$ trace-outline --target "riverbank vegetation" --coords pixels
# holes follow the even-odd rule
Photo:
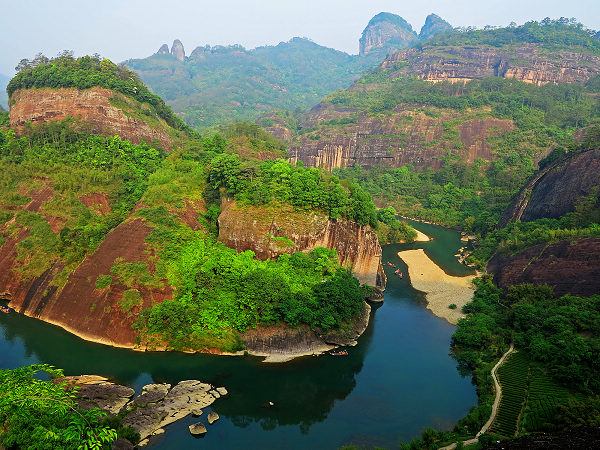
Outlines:
[[[106,448],[117,439],[118,434],[116,429],[105,424],[106,414],[97,409],[82,410],[75,401],[75,390],[63,383],[40,379],[40,375],[55,378],[63,377],[62,371],[46,364],[10,369],[0,369],[0,384],[2,388],[0,395],[0,444],[6,448],[65,449],[97,449]]]

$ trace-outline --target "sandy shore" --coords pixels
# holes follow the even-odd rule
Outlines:
[[[414,230],[417,232],[417,236],[415,240],[415,242],[427,242],[430,240],[429,236],[428,236],[422,232],[416,229]]]
[[[425,293],[428,302],[427,307],[437,316],[445,319],[452,324],[456,324],[459,318],[464,317],[461,308],[472,299],[474,288],[472,281],[476,276],[457,277],[448,275],[427,256],[423,249],[400,251],[398,255],[407,265],[411,283],[414,288]],[[457,309],[450,309],[449,304],[455,304]]]

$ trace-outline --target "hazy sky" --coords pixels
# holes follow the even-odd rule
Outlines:
[[[32,58],[38,51],[52,57],[65,48],[74,50],[77,55],[98,53],[117,62],[132,58],[142,58],[156,52],[162,43],[171,44],[176,37],[183,41],[188,56],[197,45],[223,45],[239,43],[248,48],[285,41],[295,36],[308,37],[319,44],[357,54],[360,34],[372,16],[382,11],[392,12],[405,18],[418,33],[428,13],[434,12],[455,26],[508,25],[512,20],[520,24],[529,20],[540,20],[546,17],[575,17],[589,28],[600,29],[600,0],[411,0],[262,0],[217,0],[213,1],[193,0],[101,0],[97,1],[77,0],[2,0],[2,20],[0,35],[3,49],[0,53],[0,72],[12,76],[15,66],[21,58]]]

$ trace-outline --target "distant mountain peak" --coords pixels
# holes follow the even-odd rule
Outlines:
[[[179,39],[175,39],[172,46],[171,51],[171,55],[175,56],[176,58],[182,62],[185,60],[185,52],[184,47],[182,43]]]
[[[432,13],[427,16],[425,23],[421,29],[419,35],[419,39],[422,40],[428,39],[430,37],[439,32],[449,30],[453,28],[450,24],[439,16]]]
[[[165,42],[159,49],[157,52],[159,54],[169,54],[169,48],[167,44]]]
[[[407,21],[398,15],[386,12],[381,12],[373,17],[369,22],[363,32],[359,42],[360,46],[359,51],[360,55],[364,56],[369,53],[376,51],[381,51],[390,47],[397,49],[402,49],[408,47],[414,42],[418,40],[418,36]]]

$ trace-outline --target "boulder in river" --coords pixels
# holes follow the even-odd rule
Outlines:
[[[215,412],[210,412],[207,417],[208,422],[212,425],[215,422],[219,419],[219,415]]]
[[[201,422],[198,422],[198,423],[190,425],[189,430],[192,435],[201,435],[206,434],[207,430],[206,426]]]

